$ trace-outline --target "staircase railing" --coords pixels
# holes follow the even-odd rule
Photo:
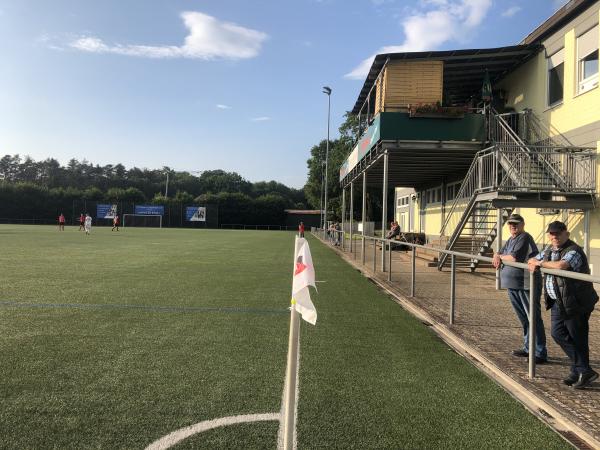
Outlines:
[[[577,151],[569,151],[559,148],[549,151],[548,147],[541,148],[529,147],[528,152],[523,152],[520,146],[492,146],[477,153],[452,205],[447,212],[445,219],[440,231],[440,236],[445,236],[448,229],[454,230],[448,241],[449,246],[453,244],[461,233],[464,223],[468,218],[466,212],[472,209],[478,195],[488,192],[546,192],[563,193],[564,189],[557,187],[554,177],[539,167],[536,159],[541,152],[548,161],[552,162],[560,176],[564,179],[570,193],[594,194],[595,190],[596,153],[591,149],[581,149]],[[457,212],[458,208],[465,206],[465,211],[459,219]]]
[[[498,114],[492,108],[488,113],[488,137],[492,143],[502,148],[506,146],[511,150],[518,151],[531,155],[531,167],[538,166],[539,171],[545,172],[553,179],[556,186],[566,191],[570,190],[569,189],[564,179],[554,165],[555,161],[547,158],[544,152],[551,152],[560,146],[555,145],[554,141],[550,138],[543,140],[539,135],[541,122],[536,122],[531,119],[534,113],[522,114],[517,115],[515,122],[514,115],[506,116]],[[527,144],[520,135],[531,137],[532,133],[536,135],[535,139],[539,139],[534,152],[531,148],[532,144]],[[512,119],[512,123],[507,122],[506,118]]]
[[[575,147],[561,132],[551,125],[543,121],[530,109],[522,110],[524,111],[497,114],[505,120],[511,129],[515,131],[518,135],[525,143],[533,145],[549,145],[555,147]]]
[[[495,179],[497,179],[497,173],[490,169],[489,161],[495,151],[494,146],[477,153],[463,181],[451,207],[446,213],[445,220],[441,228],[440,236],[444,236],[446,231],[451,224],[453,218],[458,207],[463,205],[467,207],[475,194],[481,192],[488,190],[492,190],[495,185]],[[495,169],[498,165],[492,164]]]
[[[594,195],[596,188],[596,149],[577,148],[572,146],[568,140],[558,132],[554,133],[530,111],[500,115],[490,108],[487,112],[487,126],[488,138],[492,146],[477,153],[471,165],[455,199],[447,213],[439,235],[443,239],[448,229],[454,229],[445,247],[452,248],[462,234],[467,222],[472,219],[471,238],[480,252],[482,243],[489,244],[488,238],[493,237],[495,226],[490,227],[488,219],[489,212],[471,217],[478,203],[487,200],[481,194],[488,192],[519,193],[541,192],[548,193],[578,193]],[[461,215],[458,211],[458,207],[465,207]],[[478,235],[488,234],[479,240]],[[441,257],[439,267],[445,262]]]

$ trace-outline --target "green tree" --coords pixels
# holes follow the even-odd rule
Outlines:
[[[339,170],[341,165],[351,152],[355,142],[355,135],[358,130],[357,121],[355,117],[347,113],[345,122],[339,127],[340,138],[330,142],[329,148],[327,181],[328,195],[328,210],[334,214],[329,219],[337,220],[341,220],[341,188],[339,182]],[[310,206],[317,209],[321,206],[321,200],[322,185],[324,188],[324,180],[325,160],[327,141],[323,140],[317,145],[312,147],[311,152],[311,156],[307,162],[308,168],[308,178],[303,191]]]

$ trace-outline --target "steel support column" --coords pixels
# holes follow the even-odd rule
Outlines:
[[[354,190],[353,188],[354,184],[352,181],[350,184],[350,211],[349,224],[350,228],[349,232],[350,244],[350,252],[353,253],[353,223],[354,209],[353,211],[354,203]]]
[[[343,252],[345,249],[345,217],[346,209],[345,211],[346,203],[346,189],[342,187],[342,207],[341,218],[342,222],[341,227],[341,245]]]
[[[388,194],[388,152],[386,151],[383,156],[383,179],[382,206],[382,238],[386,237],[387,210]],[[386,257],[385,259],[386,247],[385,242],[382,242],[381,250],[382,260],[381,264],[382,272],[386,272]]]
[[[529,332],[528,339],[529,337],[528,348],[529,357],[528,372],[529,378],[532,379],[535,377],[536,369],[535,353],[536,341],[536,315],[537,315],[535,298],[537,294],[536,289],[535,276],[531,274],[529,282],[530,301],[529,304]]]
[[[502,247],[502,234],[503,224],[502,215],[503,211],[500,207],[497,211],[497,225],[496,248],[496,253],[499,253]],[[501,289],[500,268],[495,270],[496,276],[496,290]]]
[[[585,254],[587,255],[588,261],[591,257],[590,252],[590,217],[591,211],[589,210],[584,210],[584,248]]]
[[[363,172],[362,198],[362,235],[361,252],[362,264],[365,265],[365,240],[366,216],[366,198],[367,184],[366,186],[367,181],[366,170]]]

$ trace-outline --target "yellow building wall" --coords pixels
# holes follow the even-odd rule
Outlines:
[[[545,51],[540,52],[531,60],[504,79],[497,87],[503,89],[507,92],[507,106],[514,107],[517,112],[529,107],[547,123],[562,133],[596,122],[600,120],[600,86],[580,94],[577,91],[577,58],[575,29],[571,29],[564,35],[564,95],[562,104],[547,108],[547,64]],[[600,12],[597,17],[600,23]]]
[[[564,36],[564,90],[562,103],[552,107],[547,107],[547,70],[546,51],[542,52],[504,79],[497,87],[507,91],[507,105],[518,111],[529,108],[553,128],[564,134],[572,130],[600,121],[600,86],[580,94],[578,93],[577,72],[577,37],[574,29],[568,29]],[[514,212],[519,212],[526,220],[526,229],[534,238],[538,244],[548,244],[544,230],[551,221],[558,220],[566,222],[571,233],[571,239],[584,246],[584,213],[568,210],[562,211],[557,215],[538,215],[535,209],[518,209]],[[600,248],[600,208],[595,208],[590,215],[590,246],[592,257]],[[503,229],[503,240],[507,239],[510,234],[506,225]],[[600,175],[600,156],[597,160],[596,172]],[[597,192],[600,192],[600,178],[597,174]],[[600,141],[596,143],[597,153],[600,155]],[[600,22],[600,12],[598,12],[598,22]],[[596,274],[600,267],[595,270]]]

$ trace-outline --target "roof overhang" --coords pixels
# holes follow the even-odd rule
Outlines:
[[[454,180],[459,176],[464,176],[468,170],[476,153],[482,149],[482,144],[478,142],[438,141],[380,141],[341,181],[342,187],[347,187],[352,181],[361,184],[363,172],[367,172],[366,180],[368,186],[382,187],[384,175],[383,155],[388,153],[388,182],[390,186],[398,186],[411,187],[418,189],[438,184],[443,180]]]
[[[444,61],[443,81],[445,94],[452,103],[465,103],[480,91],[483,83],[485,70],[488,70],[492,84],[498,81],[540,51],[542,47],[538,43],[505,47],[482,49],[471,49],[440,51],[414,52],[380,54],[376,56],[366,78],[359,96],[352,110],[352,114],[358,114],[379,74],[387,61]]]

